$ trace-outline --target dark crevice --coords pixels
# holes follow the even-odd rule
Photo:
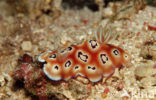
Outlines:
[[[20,89],[24,88],[24,81],[22,80],[17,80],[13,83],[12,90],[12,91],[16,91]]]
[[[42,12],[43,13],[47,15],[48,15],[52,12],[49,8],[48,10],[41,10]]]
[[[99,9],[98,10],[98,5],[96,4],[94,0],[63,0],[62,3],[62,7],[65,9],[69,8],[76,9],[81,9],[85,7],[87,7],[91,10],[94,11],[98,11]]]

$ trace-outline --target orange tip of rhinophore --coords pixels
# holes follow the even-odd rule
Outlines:
[[[48,55],[50,53],[54,51],[51,50],[49,50],[45,52],[40,54],[38,57],[38,61],[41,62],[45,62],[45,61],[44,57]]]

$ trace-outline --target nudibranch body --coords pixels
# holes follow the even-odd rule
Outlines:
[[[109,44],[101,43],[95,40],[88,40],[90,41],[86,41],[79,45],[73,45],[64,50],[59,53],[58,52],[57,50],[53,51],[48,51],[41,54],[38,58],[39,61],[42,62],[46,62],[44,65],[43,70],[47,77],[54,81],[66,80],[64,81],[66,81],[72,78],[76,78],[77,76],[81,76],[86,78],[90,80],[89,81],[93,82],[97,82],[101,80],[104,77],[108,77],[114,72],[115,68],[119,68],[124,65],[125,65],[129,62],[130,58],[128,53],[127,53],[122,49],[116,46],[111,45]]]

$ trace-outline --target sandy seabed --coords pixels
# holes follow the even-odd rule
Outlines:
[[[79,10],[69,10],[71,9],[64,10],[60,8],[55,9],[52,15],[42,14],[37,10],[32,11],[29,17],[19,12],[17,15],[12,14],[12,9],[6,2],[0,1],[0,42],[0,99],[5,100],[30,100],[31,97],[25,95],[25,89],[12,90],[15,81],[12,77],[13,72],[18,66],[18,60],[22,55],[26,53],[30,55],[36,60],[37,56],[41,53],[47,50],[52,49],[57,49],[64,46],[68,45],[81,43],[83,41],[89,39],[94,38],[95,28],[99,25],[105,26],[108,21],[110,16],[113,14],[111,6],[107,8],[103,8],[102,15],[100,11],[94,12],[86,8]],[[88,100],[147,100],[156,100],[156,30],[150,28],[150,26],[156,26],[156,7],[147,6],[142,10],[140,10],[136,13],[130,10],[125,13],[122,12],[118,19],[114,21],[111,26],[115,27],[110,31],[116,32],[117,38],[109,43],[123,48],[130,54],[132,59],[130,65],[120,71],[116,70],[115,74],[107,82],[107,84],[100,83],[92,86],[78,82],[74,80],[67,83],[73,87],[71,88],[65,86],[67,85],[62,83],[57,87],[53,88],[57,90],[53,94],[58,93],[63,95],[62,99],[73,100],[79,100],[83,99]],[[105,17],[104,19],[101,19],[101,15]],[[38,17],[38,20],[33,19]],[[7,8],[9,10],[3,10]],[[36,13],[36,15],[32,13]]]

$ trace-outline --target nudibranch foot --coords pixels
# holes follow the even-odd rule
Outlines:
[[[47,77],[54,81],[60,81],[62,79],[60,74],[61,72],[59,67],[57,66],[53,66],[51,67],[49,63],[45,64],[44,63],[43,71],[46,75]]]
[[[107,77],[106,75],[106,78],[104,82],[105,84],[109,78],[110,79],[115,72],[115,67],[110,74],[109,73]]]
[[[49,50],[45,52],[40,54],[40,56],[38,56],[38,61],[41,62],[45,62],[46,61],[45,57],[46,59],[48,55],[49,57],[49,54],[53,52],[52,50]]]

